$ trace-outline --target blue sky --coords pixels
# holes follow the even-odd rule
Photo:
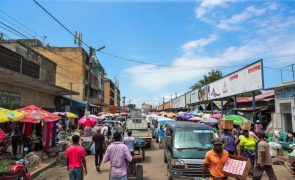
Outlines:
[[[171,65],[166,67],[139,64],[125,61],[99,53],[97,54],[110,79],[119,78],[122,95],[138,105],[144,102],[157,105],[164,97],[168,100],[176,91],[179,95],[186,92],[193,83],[197,81],[212,68],[220,69],[225,75],[238,69],[258,59],[264,59],[265,83],[266,88],[281,83],[280,70],[270,68],[278,68],[295,63],[295,1],[278,1],[214,0],[184,1],[158,1],[154,0],[136,1],[123,1],[77,0],[39,0],[39,2],[51,12],[69,28],[73,31],[83,32],[84,42],[98,48],[105,45],[104,51],[110,53],[127,58],[141,60],[149,63]],[[1,0],[0,9],[21,22],[40,35],[46,35],[49,42],[56,46],[74,46],[72,37],[45,13],[31,0]],[[291,80],[291,71],[283,71],[285,81]],[[4,16],[0,11],[0,20],[5,22]],[[23,29],[18,29],[23,32],[29,36]],[[16,36],[7,33],[11,38]],[[185,66],[180,68],[174,66]]]

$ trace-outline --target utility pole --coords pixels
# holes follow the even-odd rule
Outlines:
[[[177,98],[177,93],[175,93],[175,98]]]
[[[123,110],[125,110],[125,101],[126,97],[124,96],[122,97],[123,101]]]
[[[164,110],[165,98],[164,96],[163,99],[163,110]]]

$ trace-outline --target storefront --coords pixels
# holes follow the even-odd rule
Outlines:
[[[291,81],[293,82],[286,83],[270,88],[271,89],[275,91],[275,106],[276,108],[274,118],[273,127],[277,129],[282,129],[287,132],[295,132],[295,81]]]

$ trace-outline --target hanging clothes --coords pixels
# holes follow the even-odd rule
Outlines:
[[[44,122],[43,133],[43,143],[44,151],[48,151],[51,146],[51,144],[52,132],[51,134],[53,127],[53,122],[46,122],[45,124]]]

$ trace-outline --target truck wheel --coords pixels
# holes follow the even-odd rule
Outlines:
[[[165,151],[164,152],[164,163],[167,163],[168,162],[167,159]]]
[[[143,166],[141,165],[137,165],[136,170],[136,180],[143,180]]]

